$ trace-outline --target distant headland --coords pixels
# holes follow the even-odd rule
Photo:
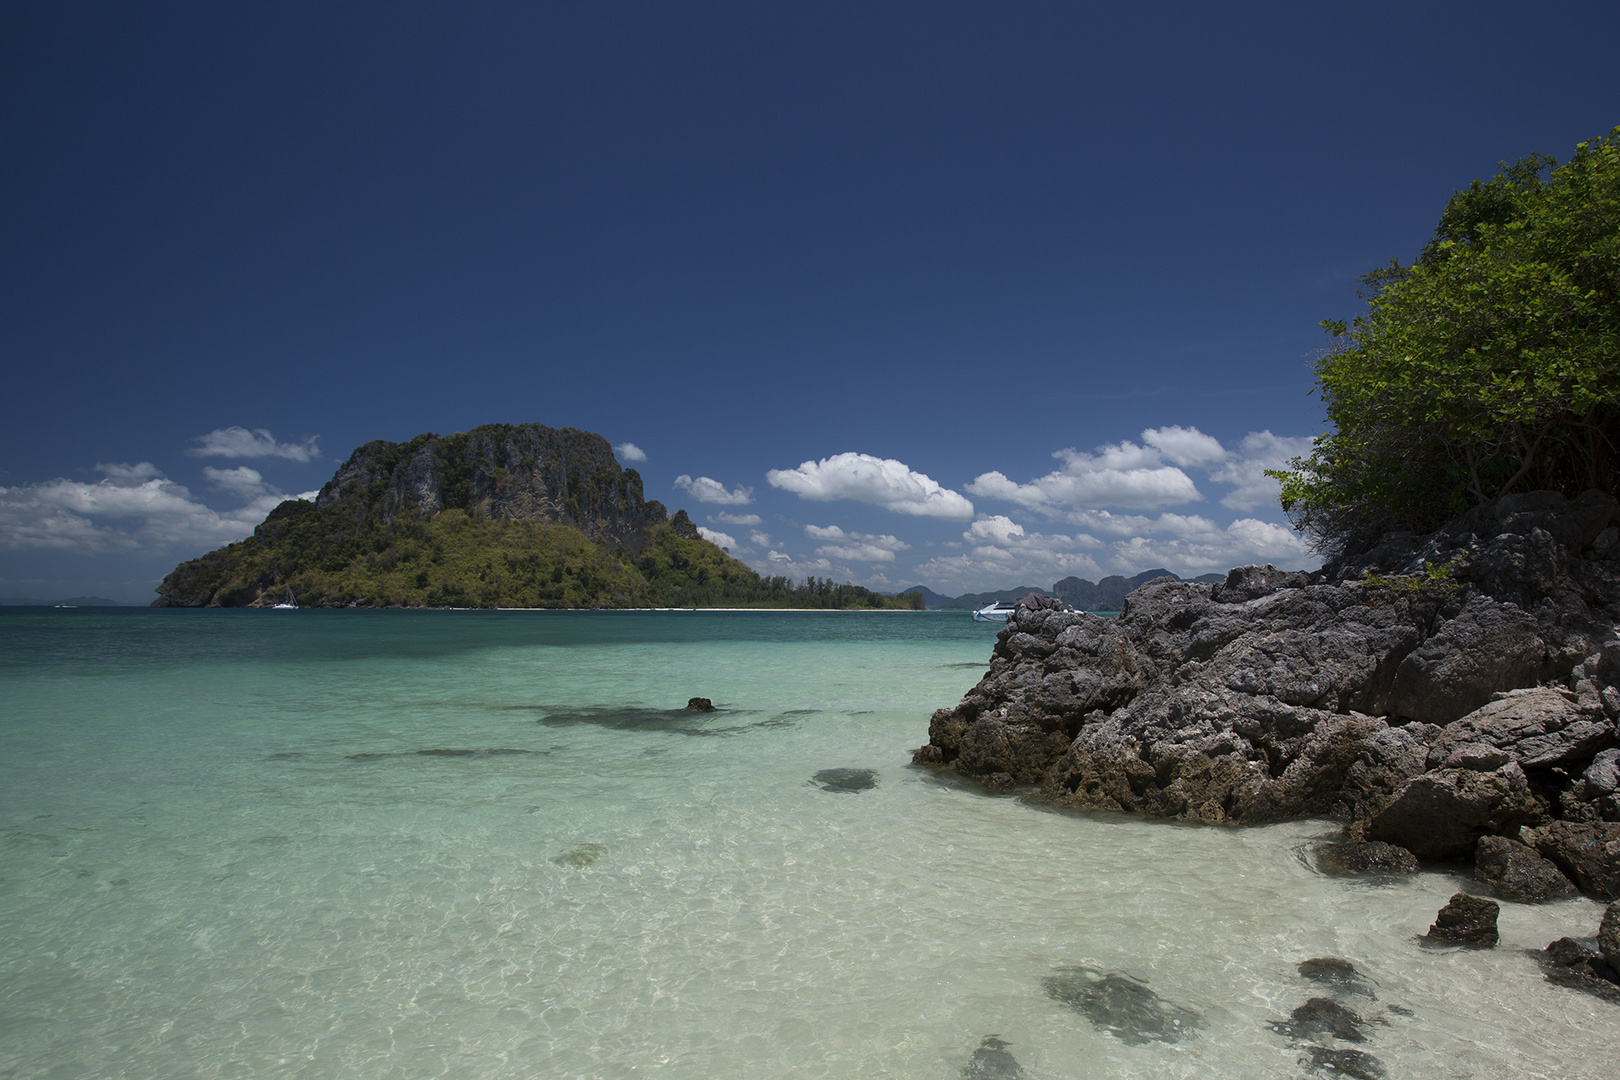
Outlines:
[[[620,467],[607,440],[596,433],[532,424],[488,424],[446,437],[426,432],[406,442],[372,441],[356,449],[311,502],[290,499],[276,507],[249,537],[179,565],[159,584],[156,607],[270,607],[290,599],[300,607],[439,607],[640,608],[644,607],[921,608],[921,597],[895,597],[812,577],[797,585],[785,577],[763,577],[704,538],[683,509],[671,516],[661,502],[645,499],[637,470]]]

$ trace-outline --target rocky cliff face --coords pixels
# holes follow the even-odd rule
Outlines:
[[[348,508],[359,519],[379,509],[385,522],[410,511],[428,515],[459,508],[484,519],[565,524],[578,529],[593,541],[640,552],[646,528],[666,521],[667,511],[661,502],[644,500],[640,475],[633,469],[621,469],[604,437],[570,428],[556,429],[537,424],[485,425],[452,436],[422,435],[405,444],[377,440],[359,447],[318,494],[315,506]]]
[[[1429,536],[1395,535],[1356,560],[1310,575],[1255,566],[1235,570],[1220,584],[1156,581],[1132,593],[1117,620],[1070,612],[1019,612],[999,634],[988,673],[954,708],[936,711],[916,762],[951,767],[999,791],[1030,784],[1056,804],[1204,821],[1265,822],[1304,816],[1335,815],[1352,823],[1352,840],[1396,843],[1424,858],[1469,858],[1483,836],[1521,837],[1560,864],[1583,889],[1612,896],[1606,873],[1620,867],[1620,796],[1616,789],[1620,708],[1620,508],[1596,492],[1573,502],[1550,492],[1504,498]],[[1611,850],[1612,870],[1576,869],[1577,851]]]

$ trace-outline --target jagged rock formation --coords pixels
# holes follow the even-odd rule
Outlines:
[[[1160,580],[1135,591],[1116,620],[1069,612],[1018,612],[1000,632],[988,673],[955,708],[936,711],[917,763],[949,766],[999,791],[1030,784],[1058,804],[1204,821],[1265,822],[1308,816],[1336,816],[1353,823],[1348,840],[1389,842],[1431,859],[1469,859],[1483,835],[1520,836],[1585,890],[1610,897],[1620,891],[1620,735],[1620,636],[1620,507],[1599,492],[1574,500],[1545,492],[1506,497],[1429,536],[1394,535],[1360,557],[1310,575],[1246,566],[1215,585]]]
[[[537,522],[570,525],[597,543],[622,546],[639,555],[647,528],[669,517],[663,503],[645,500],[638,471],[620,467],[605,437],[571,428],[556,429],[532,423],[521,425],[483,425],[451,436],[421,435],[404,444],[376,440],[357,448],[316,496],[316,509],[343,508],[361,519],[378,509],[384,522],[392,522],[402,513],[436,514],[447,509],[463,509],[472,517],[501,521]]]

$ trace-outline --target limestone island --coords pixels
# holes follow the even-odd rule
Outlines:
[[[311,502],[291,499],[278,505],[248,538],[179,565],[159,585],[155,607],[271,607],[289,600],[300,607],[741,608],[921,608],[922,596],[890,597],[856,586],[811,578],[797,585],[784,577],[763,577],[703,537],[683,509],[671,516],[661,502],[644,498],[640,474],[619,465],[605,437],[583,431],[532,424],[488,424],[452,435],[423,434],[403,443],[375,440],[356,449]]]

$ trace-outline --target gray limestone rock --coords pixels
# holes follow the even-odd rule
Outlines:
[[[1615,901],[1608,906],[1602,919],[1598,937],[1599,950],[1610,967],[1620,971],[1620,901]]]
[[[1604,717],[1582,709],[1561,690],[1549,687],[1534,687],[1510,692],[1445,726],[1429,748],[1427,762],[1430,768],[1444,767],[1451,755],[1469,755],[1478,760],[1492,760],[1491,750],[1506,756],[1492,764],[1465,767],[1494,769],[1511,758],[1527,769],[1587,761],[1615,741],[1615,725]]]
[[[1557,866],[1523,843],[1504,836],[1487,836],[1480,839],[1475,851],[1474,875],[1476,880],[1491,887],[1500,898],[1516,902],[1538,903],[1576,896],[1577,890]]]
[[[1253,823],[1329,815],[1365,824],[1357,838],[1406,847],[1419,858],[1469,858],[1480,838],[1543,825],[1556,816],[1585,824],[1620,818],[1615,717],[1620,716],[1620,563],[1574,545],[1615,525],[1613,502],[1542,493],[1478,508],[1429,537],[1392,536],[1373,550],[1307,576],[1266,567],[1239,568],[1214,585],[1157,578],[1131,592],[1115,620],[1074,612],[1017,610],[998,635],[987,672],[955,707],[936,711],[915,762],[955,770],[998,792],[1030,784],[1055,804],[1206,822]]]
[[[1560,819],[1540,828],[1522,830],[1520,837],[1524,842],[1558,865],[1582,891],[1606,900],[1620,899],[1620,823],[1596,822],[1573,822]]]
[[[1367,831],[1368,838],[1396,844],[1411,850],[1419,859],[1453,859],[1471,856],[1481,836],[1516,833],[1522,826],[1544,824],[1549,818],[1547,806],[1531,788],[1520,766],[1511,762],[1498,770],[1485,772],[1464,768],[1440,769],[1411,778],[1391,803],[1371,818]]]
[[[1445,622],[1436,633],[1403,659],[1396,673],[1390,701],[1391,712],[1405,718],[1444,725],[1489,702],[1495,692],[1534,685],[1546,651],[1535,620],[1530,614],[1482,596],[1473,598],[1457,616]]]

